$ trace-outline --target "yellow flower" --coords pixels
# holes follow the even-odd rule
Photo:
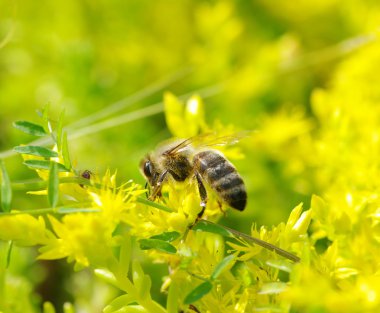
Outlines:
[[[78,213],[66,214],[61,221],[52,216],[48,217],[58,238],[39,250],[43,253],[38,258],[45,259],[54,259],[68,257],[69,261],[75,261],[77,268],[89,266],[105,266],[112,255],[112,249],[119,244],[118,238],[114,233],[117,226],[124,221],[128,220],[128,213],[132,208],[136,206],[136,196],[143,192],[138,186],[132,183],[128,183],[118,188],[116,186],[115,179],[115,175],[111,175],[108,170],[101,182],[101,189],[99,190],[94,187],[90,187],[86,189],[93,201],[88,213]]]
[[[17,214],[11,215],[0,216],[0,239],[5,241],[9,240],[13,240],[16,244],[21,245],[27,246],[42,245],[47,244],[55,239],[54,235],[46,228],[45,222],[42,216],[37,218],[31,215],[27,214]]]

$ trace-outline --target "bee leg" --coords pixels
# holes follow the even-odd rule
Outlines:
[[[149,198],[150,200],[154,200],[156,197],[161,195],[162,184],[165,179],[168,173],[167,169],[166,171],[162,172],[159,176],[155,185],[153,189],[153,191]]]
[[[224,217],[226,216],[226,212],[227,211],[223,210],[223,206],[221,201],[218,200],[217,203],[221,212],[223,213]]]
[[[198,219],[200,219],[203,215],[206,208],[207,200],[207,193],[201,177],[199,173],[197,171],[195,174],[196,180],[197,178],[199,192],[201,200],[200,207],[201,205],[201,210],[198,214]]]
[[[147,199],[149,199],[149,195],[151,190],[150,191],[150,187],[148,183],[149,182],[146,182],[144,188],[145,189],[147,190],[145,193]]]

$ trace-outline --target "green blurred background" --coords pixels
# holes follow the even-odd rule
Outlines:
[[[112,118],[137,111],[162,101],[163,92],[170,91],[177,95],[198,93],[204,96],[207,122],[211,125],[218,120],[224,125],[234,125],[236,129],[262,129],[273,115],[278,117],[277,125],[281,131],[281,117],[289,115],[311,123],[301,127],[306,131],[315,126],[309,100],[314,89],[328,87],[330,78],[339,62],[367,42],[365,36],[378,28],[380,6],[377,1],[342,0],[298,1],[233,0],[213,1],[136,0],[78,1],[22,1],[0,0],[0,151],[6,151],[17,145],[29,142],[33,139],[12,128],[12,122],[19,120],[39,121],[35,111],[50,103],[51,117],[57,120],[61,111],[65,110],[65,124],[70,125],[121,100],[131,103],[122,110],[102,119],[112,125],[116,122]],[[245,213],[231,212],[222,222],[247,232],[252,222],[270,225],[286,220],[289,211],[301,201],[309,202],[311,193],[318,193],[311,184],[286,170],[281,162],[281,145],[273,151],[266,144],[242,145],[245,159],[234,161],[246,182],[249,193],[249,204]],[[170,137],[162,111],[157,113],[99,131],[99,125],[94,127],[95,131],[69,141],[71,155],[78,168],[102,173],[108,168],[118,170],[120,181],[132,180],[144,184],[138,166],[141,157],[163,139]],[[11,156],[5,160],[12,181],[35,177],[35,173],[22,166],[20,156]],[[22,209],[47,206],[46,200],[28,196],[23,192],[17,192],[12,207]],[[146,89],[150,84],[167,79],[173,81],[150,94]],[[69,135],[78,135],[91,121],[79,127],[69,129]],[[142,90],[146,96],[133,101],[129,98]],[[285,142],[284,151],[291,146],[291,136]]]
[[[160,102],[164,91],[170,91],[178,95],[197,93],[205,95],[206,119],[211,126],[217,119],[225,125],[235,125],[237,129],[260,129],[265,118],[276,112],[298,110],[304,118],[312,115],[309,105],[311,92],[315,88],[328,86],[330,74],[341,59],[359,47],[361,43],[348,41],[376,30],[379,7],[376,1],[301,1],[297,3],[265,1],[149,1],[145,0],[113,1],[20,1],[0,0],[0,151],[6,151],[16,145],[28,142],[32,139],[12,128],[12,122],[18,120],[39,121],[35,111],[50,102],[51,117],[58,119],[60,111],[65,110],[65,124],[69,125],[134,94],[156,82],[168,79],[173,81],[131,103],[108,118],[132,112]],[[95,126],[95,131],[70,141],[71,155],[79,168],[102,172],[107,168],[118,169],[120,180],[132,179],[143,184],[138,168],[140,158],[163,139],[171,137],[166,128],[163,112],[99,131]],[[235,162],[248,184],[250,205],[244,214],[260,224],[273,224],[284,220],[292,206],[303,200],[309,201],[307,192],[297,189],[281,168],[281,163],[266,150],[253,148],[243,150],[247,159]],[[13,181],[35,175],[20,165],[20,157],[12,157],[5,160]],[[33,206],[30,197],[20,194],[13,205],[21,208]],[[80,127],[68,130],[71,136],[81,132]],[[234,224],[238,223],[239,216],[233,213]],[[81,127],[90,126],[90,121]]]

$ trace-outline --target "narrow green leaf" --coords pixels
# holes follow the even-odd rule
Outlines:
[[[136,260],[133,260],[132,265],[132,276],[133,282],[137,290],[139,290],[143,281],[144,275],[145,275],[140,263]]]
[[[22,154],[28,154],[37,156],[46,157],[44,158],[58,157],[58,153],[50,149],[44,147],[38,146],[18,146],[14,148],[14,152],[15,151]]]
[[[174,246],[169,243],[168,242],[156,239],[142,239],[138,242],[140,242],[140,247],[142,250],[157,249],[157,250],[171,254],[175,254],[177,251],[177,250]]]
[[[43,303],[43,313],[56,313],[55,309],[52,303],[47,301]]]
[[[63,160],[64,160],[64,164],[67,169],[71,170],[71,163],[68,148],[67,134],[65,131],[62,136],[62,148],[61,148]]]
[[[119,261],[120,266],[123,268],[124,274],[124,275],[128,275],[129,270],[132,256],[132,246],[130,234],[126,233],[123,238],[123,241],[120,248]]]
[[[177,280],[173,279],[170,285],[167,298],[167,312],[170,313],[178,313],[179,310],[178,309],[179,303],[178,298],[179,300],[180,296],[181,287]]]
[[[282,307],[274,305],[268,305],[264,306],[257,306],[254,308],[254,312],[264,312],[280,313],[284,312],[284,309]],[[315,310],[311,311],[314,313],[328,313],[324,311],[321,312],[317,310]]]
[[[104,269],[95,269],[94,272],[96,276],[101,278],[102,279],[106,282],[115,286],[119,287],[119,285],[118,281],[115,276],[111,271]]]
[[[258,292],[258,294],[278,294],[282,292],[287,288],[287,284],[283,282],[270,282],[263,284],[261,288]]]
[[[171,242],[179,238],[182,235],[178,232],[174,231],[170,232],[165,232],[161,234],[150,237],[152,239],[156,239],[168,242]]]
[[[141,197],[137,197],[137,202],[148,205],[150,206],[166,212],[173,212],[173,210],[159,203],[151,201],[145,198]]]
[[[12,193],[11,183],[7,172],[3,161],[1,160],[0,159],[1,173],[1,206],[3,211],[5,212],[9,212],[11,207]]]
[[[48,198],[50,206],[54,208],[57,205],[59,197],[59,184],[58,167],[56,162],[52,162],[49,175],[48,190]]]
[[[63,110],[62,110],[59,118],[57,127],[56,132],[57,146],[59,151],[62,151],[62,143],[63,127],[63,123],[64,115],[65,111]]]
[[[115,313],[146,313],[157,312],[155,311],[147,310],[147,309],[140,305],[136,305],[132,304],[131,305],[124,307],[120,310],[112,312]],[[157,303],[153,302],[152,305],[154,305]],[[156,310],[156,307],[155,308]]]
[[[36,136],[43,136],[47,135],[47,134],[44,129],[41,125],[26,121],[17,121],[13,123],[13,125],[14,127],[24,132],[25,133]]]
[[[204,220],[200,220],[199,222],[195,224],[195,225],[192,229],[194,230],[208,232],[218,234],[222,236],[229,237],[233,236],[232,235],[231,233],[222,226],[213,223],[211,224]]]
[[[190,304],[195,302],[200,299],[211,291],[213,287],[212,283],[210,281],[206,281],[199,285],[187,295],[184,301],[184,304]]]
[[[222,261],[217,264],[210,278],[211,280],[215,280],[231,263],[235,261],[235,256],[236,255],[232,254],[223,259]]]
[[[116,298],[103,309],[103,313],[111,313],[121,309],[126,306],[136,301],[135,297],[129,294],[125,294]]]
[[[53,161],[45,160],[26,160],[22,163],[29,167],[33,169],[45,170],[49,170]],[[69,172],[69,171],[63,164],[59,163],[57,163],[59,173],[60,172]]]
[[[10,240],[8,243],[8,248],[7,252],[6,261],[5,268],[8,268],[10,264],[11,259],[11,255],[13,248],[13,240]]]
[[[152,284],[152,282],[150,276],[145,274],[143,277],[143,278],[139,287],[139,298],[142,299],[148,299],[150,296],[150,291]]]
[[[270,260],[266,261],[266,263],[267,265],[272,267],[289,273],[291,272],[293,268],[293,264],[285,260]]]
[[[101,211],[100,209],[92,208],[77,208],[63,207],[59,207],[61,208],[57,208],[56,213],[61,214],[81,213],[97,213]]]
[[[75,313],[75,310],[73,304],[69,302],[65,302],[63,306],[63,312],[66,313]]]
[[[48,133],[48,119],[50,103],[47,103],[41,110],[37,110],[37,114],[40,116],[44,123],[43,127],[44,127],[45,132]]]

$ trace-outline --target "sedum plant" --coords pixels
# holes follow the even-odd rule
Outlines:
[[[253,224],[250,236],[217,224],[218,219],[225,214],[214,195],[210,197],[203,219],[198,220],[199,206],[199,196],[194,182],[185,185],[165,184],[161,201],[151,202],[145,198],[146,189],[130,181],[118,184],[116,180],[116,174],[108,170],[104,175],[76,169],[72,164],[68,151],[67,135],[63,130],[61,117],[55,128],[46,111],[42,113],[43,126],[24,121],[14,123],[15,127],[34,136],[51,136],[53,143],[52,148],[30,145],[22,145],[14,148],[22,156],[24,164],[39,175],[39,179],[32,182],[10,183],[4,164],[2,167],[2,202],[3,212],[0,217],[0,239],[13,243],[2,252],[8,255],[8,262],[12,262],[12,246],[38,246],[37,260],[49,260],[65,258],[74,264],[74,270],[79,271],[88,268],[119,290],[121,294],[104,307],[104,312],[227,312],[232,310],[243,312],[258,308],[265,310],[273,308],[281,309],[286,307],[280,300],[280,294],[288,287],[288,279],[280,279],[280,272],[290,272],[299,258],[291,253],[307,243],[306,233],[311,216],[309,211],[302,213],[302,205],[295,207],[288,221],[270,229],[264,227],[257,229]],[[167,124],[175,136],[186,136],[211,130],[204,121],[201,98],[194,96],[184,105],[174,95],[166,94],[165,99]],[[134,242],[137,242],[137,249],[142,251],[149,262],[158,262],[167,264],[168,271],[161,288],[167,299],[165,304],[159,303],[151,296],[151,277],[143,271],[140,260],[135,258]],[[50,207],[36,210],[16,210],[11,207],[11,187],[28,189],[29,194],[47,196]],[[6,312],[12,310],[16,300],[5,296],[1,308]],[[2,295],[8,295],[7,274],[4,267]],[[265,249],[254,242],[264,245],[260,239],[278,247],[276,251]],[[225,154],[239,156],[239,151],[225,147]],[[45,303],[44,308],[46,312],[55,311],[51,304]],[[176,128],[182,133],[175,133]]]
[[[57,123],[51,122],[46,110],[42,115],[42,125],[17,121],[15,127],[34,136],[51,136],[53,144],[50,148],[26,145],[14,149],[23,156],[24,164],[38,174],[39,179],[31,182],[11,182],[3,162],[1,169],[1,203],[3,211],[0,216],[1,261],[0,278],[0,310],[4,312],[39,312],[28,293],[31,289],[31,282],[20,280],[18,294],[9,268],[15,246],[38,246],[37,259],[51,260],[65,258],[74,265],[74,271],[89,270],[119,291],[118,295],[103,307],[104,312],[379,312],[379,183],[379,124],[378,93],[373,87],[380,82],[373,68],[379,64],[378,54],[379,44],[375,43],[348,58],[339,67],[328,89],[314,91],[312,98],[313,117],[306,117],[300,109],[284,110],[263,119],[257,132],[251,134],[241,146],[255,148],[283,165],[281,173],[293,183],[292,188],[311,197],[310,209],[304,210],[302,202],[292,210],[287,220],[275,226],[256,226],[253,220],[250,235],[217,224],[227,208],[220,209],[217,199],[212,194],[203,218],[198,221],[199,197],[194,181],[186,185],[166,183],[160,201],[152,202],[145,198],[146,189],[130,181],[117,182],[116,173],[109,170],[102,174],[76,169],[70,159],[68,144],[61,117]],[[222,135],[233,130],[216,123],[211,127],[205,123],[201,98],[195,96],[184,103],[171,94],[165,94],[165,109],[167,125],[174,137],[187,137],[199,133],[215,132]],[[12,208],[12,189],[25,189],[32,194],[46,196],[50,205],[46,208],[30,210]],[[152,291],[152,274],[141,265],[145,262],[166,264],[167,272],[162,278],[161,292],[165,297],[158,299]],[[242,152],[236,147],[222,147],[227,158],[242,158]],[[50,302],[43,305],[43,312],[55,312]],[[64,308],[65,312],[75,312],[75,301]],[[281,249],[266,249],[260,239]]]

